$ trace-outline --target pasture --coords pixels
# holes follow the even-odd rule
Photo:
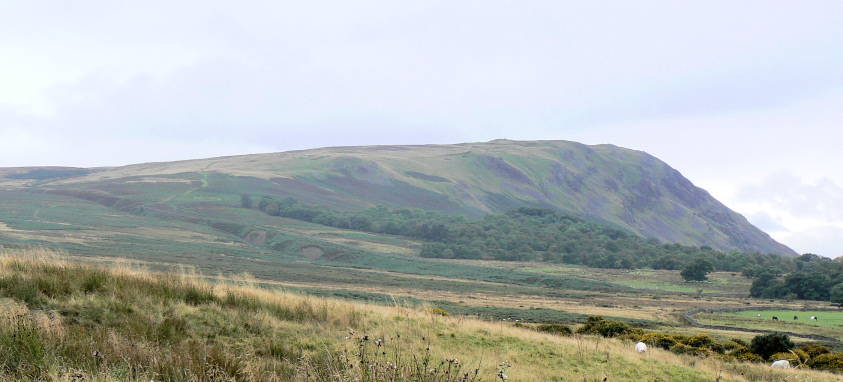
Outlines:
[[[797,310],[789,309],[781,310],[750,310],[739,312],[717,313],[702,313],[695,316],[700,323],[708,325],[717,325],[773,331],[783,331],[797,333],[821,335],[838,338],[843,338],[843,311]],[[809,316],[818,316],[818,321],[809,320]],[[774,315],[779,320],[773,320]],[[760,313],[761,318],[757,317]],[[798,319],[794,320],[795,315]]]
[[[751,280],[735,272],[713,272],[708,275],[709,280],[702,282],[686,282],[680,275],[680,270],[626,269],[616,269],[594,268],[572,265],[529,262],[514,262],[492,261],[460,260],[468,264],[480,264],[508,269],[525,271],[545,274],[574,276],[589,279],[603,281],[640,290],[644,293],[651,292],[666,292],[671,293],[732,295],[736,297],[744,297],[748,295],[751,284]]]

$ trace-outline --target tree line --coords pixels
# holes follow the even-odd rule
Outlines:
[[[492,213],[478,219],[426,210],[401,208],[391,209],[381,205],[360,211],[342,211],[301,203],[291,198],[277,200],[264,196],[255,206],[264,213],[339,228],[419,239],[423,241],[419,256],[431,258],[504,260],[509,261],[537,261],[578,265],[600,268],[633,269],[640,268],[681,270],[686,280],[705,280],[705,274],[714,270],[740,273],[754,280],[751,292],[754,297],[830,300],[833,286],[843,283],[843,263],[811,254],[790,258],[771,253],[731,251],[725,252],[706,246],[697,247],[675,243],[663,243],[654,237],[644,238],[612,224],[592,221],[576,216],[538,207],[521,207],[505,213]],[[253,207],[251,197],[244,194],[241,200],[242,207]],[[843,303],[843,284],[839,295]]]

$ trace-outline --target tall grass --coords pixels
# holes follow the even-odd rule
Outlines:
[[[655,350],[644,356],[634,353],[631,343],[589,336],[562,337],[517,327],[510,324],[437,315],[414,307],[369,305],[260,288],[252,282],[212,281],[184,272],[155,273],[132,267],[107,268],[76,262],[46,250],[1,251],[0,257],[0,381],[454,381],[489,381],[516,380],[523,381],[662,380],[712,381],[767,380],[835,380],[834,375],[810,371],[772,371],[763,365],[731,364]]]

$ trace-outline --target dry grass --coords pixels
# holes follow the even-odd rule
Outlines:
[[[110,268],[79,263],[60,254],[39,249],[0,252],[0,321],[0,376],[3,380],[100,381],[246,381],[309,380],[364,381],[387,380],[496,381],[502,371],[510,380],[529,381],[656,380],[717,381],[828,381],[839,380],[837,375],[806,370],[772,371],[766,365],[725,363],[716,358],[682,356],[656,349],[642,355],[635,353],[631,342],[590,336],[559,337],[503,323],[442,316],[403,306],[375,306],[258,288],[254,279],[223,280],[211,283],[190,272],[154,273],[125,262]]]

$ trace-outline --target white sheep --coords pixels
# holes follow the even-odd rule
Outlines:
[[[817,317],[816,316],[812,316],[811,315],[810,320],[815,321],[817,321]]]
[[[647,348],[646,344],[642,342],[638,342],[635,346],[635,351],[638,353],[642,353],[647,352]]]
[[[774,362],[773,362],[770,367],[772,368],[779,369],[788,369],[791,367],[789,361],[787,360],[779,360]]]

